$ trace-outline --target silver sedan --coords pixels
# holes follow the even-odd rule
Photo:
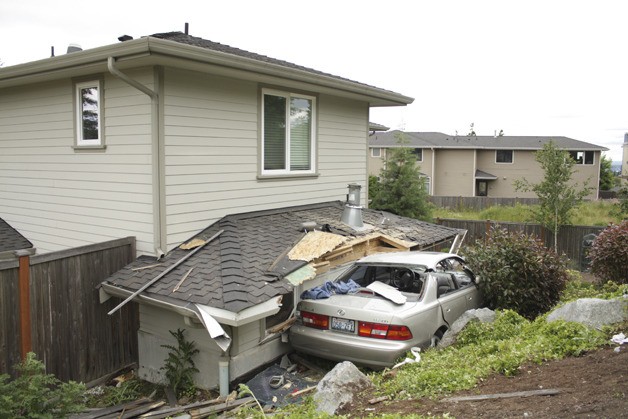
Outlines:
[[[290,329],[290,341],[295,350],[327,359],[341,361],[345,360],[374,368],[393,366],[396,360],[412,348],[434,346],[451,324],[467,310],[481,306],[481,297],[477,289],[475,276],[466,266],[462,258],[454,254],[434,252],[393,252],[373,255],[360,259],[336,280],[304,292],[297,307],[297,321]]]

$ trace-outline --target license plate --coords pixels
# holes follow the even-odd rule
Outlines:
[[[352,320],[343,319],[339,318],[332,317],[331,328],[331,329],[350,333],[354,333],[355,331],[355,322]]]

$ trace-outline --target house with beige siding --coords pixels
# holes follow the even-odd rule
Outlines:
[[[24,235],[42,253],[128,236],[136,236],[138,260],[101,284],[101,302],[113,297],[140,303],[139,370],[142,377],[155,382],[163,381],[164,344],[176,344],[169,332],[182,328],[199,349],[197,385],[209,388],[228,383],[290,350],[278,326],[290,317],[304,280],[312,278],[320,268],[375,251],[429,248],[459,235],[457,230],[400,219],[397,231],[389,221],[386,231],[375,229],[383,214],[364,210],[365,226],[355,230],[340,221],[348,185],[366,190],[369,119],[370,107],[407,105],[414,99],[393,92],[174,31],[136,39],[121,36],[119,43],[0,69],[0,217]],[[315,269],[309,261],[286,260],[283,256],[304,234],[302,223],[313,223],[335,233],[330,260],[320,260]],[[367,194],[353,194],[353,211],[365,206]],[[355,243],[334,253],[334,249],[349,239]],[[295,279],[286,277],[296,269]]]
[[[136,236],[138,254],[161,255],[217,219],[231,213],[344,199],[348,182],[367,185],[367,137],[370,106],[403,106],[413,101],[407,96],[178,32],[171,32],[135,39],[0,69],[0,216],[31,240],[40,253],[68,248],[126,236]]]
[[[561,136],[453,136],[436,132],[402,132],[397,131],[377,132],[373,131],[369,137],[369,154],[368,169],[369,175],[377,176],[386,163],[387,152],[394,148],[403,146],[413,148],[421,171],[425,179],[430,195],[439,196],[460,196],[464,197],[483,196],[511,198],[515,197],[530,198],[536,197],[533,192],[515,191],[514,181],[525,177],[529,182],[536,183],[543,179],[543,172],[535,159],[535,152],[540,151],[547,142],[553,141],[558,148],[568,151],[575,161],[573,183],[581,185],[586,182],[593,188],[587,198],[594,199],[598,198],[601,152],[608,148]],[[400,135],[404,139],[403,144],[399,142]]]

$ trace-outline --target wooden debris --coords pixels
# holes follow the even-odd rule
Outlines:
[[[376,404],[381,402],[390,400],[390,396],[383,396],[375,398],[369,400],[368,403],[372,405],[372,404]]]
[[[184,275],[181,280],[177,283],[172,292],[174,293],[175,292],[179,289],[182,284],[187,278],[190,274],[194,268],[195,267],[191,267]]]
[[[130,269],[133,271],[139,271],[143,270],[148,269],[162,265],[161,263],[157,263],[157,264],[150,265],[134,268]]]
[[[286,320],[272,327],[269,331],[271,333],[277,333],[282,332],[286,330],[296,321],[296,317],[291,317]]]
[[[479,401],[491,399],[508,398],[519,397],[542,396],[548,396],[555,395],[561,393],[561,390],[557,389],[544,389],[540,390],[522,391],[517,392],[505,393],[490,394],[486,395],[468,396],[454,397],[442,399],[441,402],[449,402],[472,401]]]
[[[183,244],[179,246],[180,249],[185,250],[189,250],[197,247],[202,246],[207,242],[203,240],[198,238],[194,238],[188,242]]]
[[[318,387],[316,386],[310,386],[303,389],[289,394],[288,396],[293,398],[312,391]]]
[[[291,260],[302,260],[308,262],[325,254],[331,251],[346,241],[346,237],[336,234],[318,231],[313,231],[307,233],[290,251],[287,257]]]
[[[218,413],[238,407],[243,405],[254,402],[253,397],[245,397],[247,398],[238,399],[234,401],[230,402],[223,403],[218,405],[201,408],[197,409],[189,410],[188,414],[189,413],[193,419],[205,417],[209,415]]]

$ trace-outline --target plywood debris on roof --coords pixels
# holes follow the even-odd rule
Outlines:
[[[347,240],[345,237],[336,234],[318,231],[310,231],[290,250],[287,257],[291,260],[301,260],[309,262],[333,250]]]
[[[197,238],[195,238],[191,240],[190,241],[180,245],[179,248],[183,250],[189,250],[201,246],[205,244],[204,240]]]

